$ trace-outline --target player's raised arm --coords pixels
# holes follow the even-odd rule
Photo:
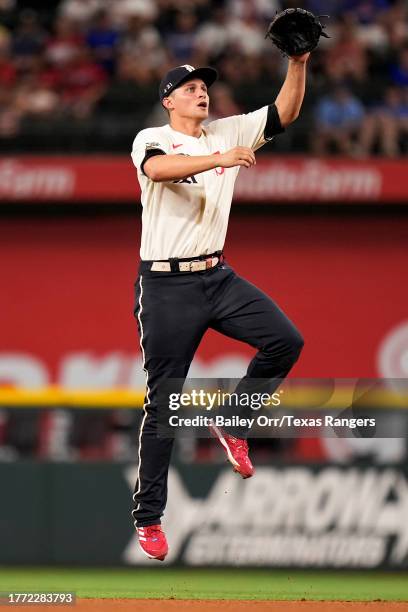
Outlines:
[[[289,59],[287,74],[283,85],[275,101],[282,127],[286,126],[292,122],[298,117],[305,93],[306,69],[306,64],[311,51],[318,45],[321,36],[328,37],[324,30],[325,26],[320,23],[319,18],[309,11],[301,8],[289,8],[276,15],[270,24],[266,35]]]
[[[215,154],[200,156],[170,155],[156,155],[150,158],[144,163],[143,172],[152,180],[156,182],[163,182],[183,179],[218,167],[222,167],[227,168],[237,166],[243,166],[248,168],[255,164],[255,155],[251,148],[244,147],[235,147],[223,154]]]
[[[289,58],[288,68],[286,77],[281,89],[275,101],[282,127],[285,127],[297,119],[304,98],[306,78],[306,64],[309,57],[310,53],[306,53],[301,56]]]

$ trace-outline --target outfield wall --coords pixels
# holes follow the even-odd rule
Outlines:
[[[0,326],[0,384],[40,388],[53,383],[68,388],[83,387],[101,388],[128,387],[139,389],[144,387],[139,341],[133,316],[133,284],[137,275],[140,223],[137,215],[112,216],[2,217],[0,224],[0,260],[2,264],[2,287]],[[305,348],[292,373],[298,377],[408,377],[408,216],[324,216],[316,215],[292,216],[262,215],[232,215],[225,248],[226,258],[237,271],[271,295],[297,325],[305,338]],[[201,343],[190,374],[195,377],[240,376],[244,373],[253,352],[251,348],[210,331]]]
[[[171,549],[166,564],[322,568],[408,568],[408,526],[407,522],[408,466],[392,465],[378,467],[357,465],[291,466],[258,466],[256,477],[245,482],[224,466],[172,466],[169,477],[169,499],[164,522]],[[131,495],[136,476],[137,466],[129,464],[56,464],[20,462],[0,465],[0,523],[1,531],[0,564],[22,564],[139,565],[152,563],[140,551],[131,522]]]

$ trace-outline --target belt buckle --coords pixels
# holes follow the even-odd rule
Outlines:
[[[195,271],[193,269],[193,265],[198,262],[200,261],[198,260],[190,260],[192,261],[188,262],[189,266],[189,271],[191,272]]]
[[[213,267],[212,264],[212,259],[214,258],[210,257],[205,260],[206,264],[206,269],[209,269]]]

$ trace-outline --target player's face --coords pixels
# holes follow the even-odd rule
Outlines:
[[[183,84],[173,92],[173,94],[170,99],[172,103],[171,109],[172,107],[178,116],[186,118],[191,118],[203,120],[208,117],[209,103],[209,98],[206,84],[200,79],[194,79]]]

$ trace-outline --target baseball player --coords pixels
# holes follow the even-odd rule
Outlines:
[[[142,550],[151,558],[163,560],[168,552],[168,545],[160,524],[167,498],[167,477],[173,440],[157,437],[158,386],[169,378],[185,379],[194,355],[206,330],[210,328],[254,346],[258,351],[249,365],[245,379],[283,379],[299,357],[303,344],[302,335],[269,296],[236,274],[224,259],[223,250],[235,180],[242,166],[247,172],[256,162],[254,152],[297,118],[304,97],[307,54],[289,59],[286,78],[275,102],[250,113],[217,120],[202,126],[208,115],[210,102],[208,90],[218,75],[212,67],[197,68],[187,65],[177,67],[165,75],[160,85],[160,99],[169,116],[169,125],[142,130],[134,140],[132,158],[137,170],[142,192],[142,231],[139,274],[136,284],[136,312],[144,369],[146,373],[146,394],[139,436],[139,461],[133,515]],[[235,470],[245,478],[252,476],[253,467],[248,456],[247,431],[240,429],[221,430],[217,427],[215,433]]]
[[[323,35],[324,27],[313,14],[303,9],[288,9],[276,15],[266,34],[279,49],[289,57],[286,78],[275,101],[255,111],[214,121],[204,126],[209,110],[209,89],[217,77],[217,72],[209,67],[178,66],[166,74],[160,83],[159,97],[169,116],[169,125],[142,130],[134,140],[132,154],[142,192],[142,231],[139,274],[135,284],[136,302],[135,308],[146,380],[146,393],[139,435],[138,472],[134,495],[135,506],[132,512],[141,548],[148,557],[164,561],[169,547],[160,523],[167,500],[167,478],[173,439],[156,435],[158,420],[166,407],[160,403],[159,390],[168,379],[185,379],[196,350],[206,330],[212,328],[230,337],[246,342],[258,350],[236,390],[238,394],[252,388],[260,378],[269,383],[268,392],[272,393],[297,360],[303,346],[302,335],[271,298],[235,273],[225,260],[223,250],[235,181],[241,168],[250,169],[256,162],[254,152],[297,118],[304,98],[307,59]],[[234,470],[244,478],[252,477],[254,470],[248,454],[247,429],[243,427],[218,428],[213,425],[210,429],[222,446]]]
[[[304,98],[307,59],[323,35],[324,27],[313,14],[303,9],[288,9],[275,16],[266,34],[278,48],[289,57],[286,78],[275,101],[253,112],[217,120],[203,126],[209,111],[209,89],[217,77],[217,72],[209,67],[178,66],[166,74],[160,83],[159,97],[169,116],[169,124],[143,130],[134,139],[132,154],[142,192],[142,230],[139,274],[135,285],[136,295],[135,308],[146,380],[146,393],[139,435],[138,470],[132,514],[142,550],[150,558],[164,560],[169,550],[161,522],[167,499],[167,478],[173,439],[156,435],[158,418],[165,406],[160,405],[159,388],[168,378],[185,379],[196,350],[206,330],[212,328],[230,337],[246,342],[258,350],[236,391],[243,391],[258,379],[270,380],[269,393],[286,376],[298,358],[303,346],[302,335],[271,298],[235,273],[225,260],[223,250],[235,181],[242,166],[246,172],[256,163],[254,152],[297,118]],[[248,455],[247,430],[243,428],[213,428],[212,432],[222,445],[234,470],[244,478],[251,477],[254,470]]]

